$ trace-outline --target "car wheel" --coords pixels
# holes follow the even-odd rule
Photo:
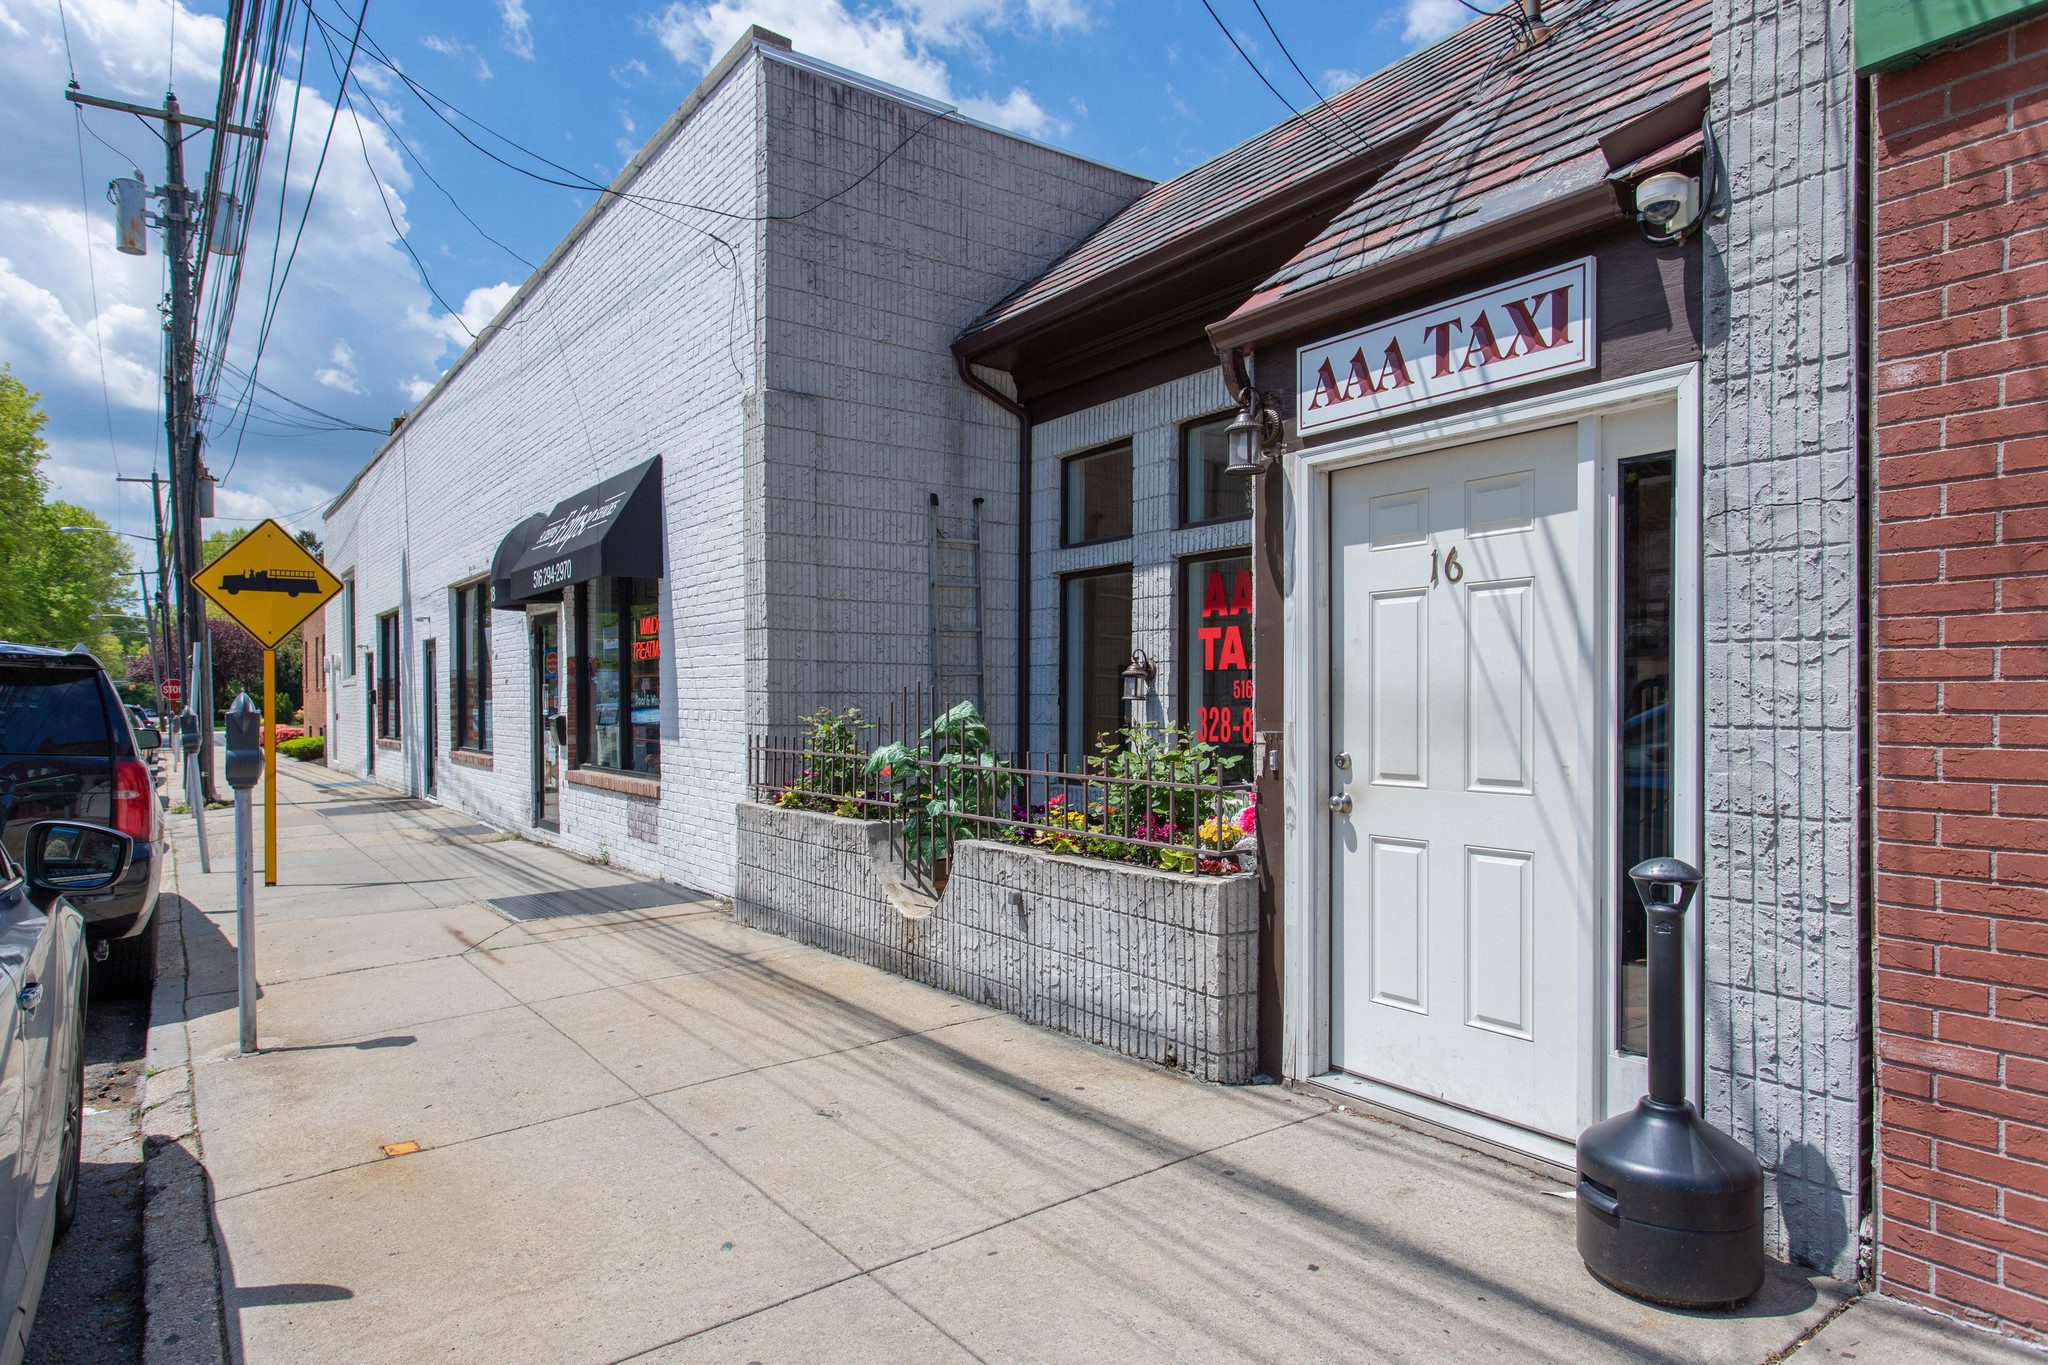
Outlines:
[[[154,913],[143,931],[130,937],[110,940],[106,960],[91,963],[91,996],[96,999],[147,998],[154,982],[157,921]]]
[[[62,1237],[74,1221],[78,1210],[82,1151],[82,1130],[84,1087],[83,1040],[85,1005],[81,999],[77,1004],[71,1029],[67,1103],[60,1168],[57,1176],[55,1196],[55,1236]]]

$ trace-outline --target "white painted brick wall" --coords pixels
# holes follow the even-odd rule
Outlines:
[[[748,233],[716,230],[730,248],[694,225],[688,212],[620,202],[598,220],[519,310],[401,435],[328,523],[329,566],[357,576],[357,643],[374,644],[374,616],[396,607],[405,621],[405,754],[378,753],[377,779],[420,791],[420,641],[438,640],[438,738],[447,746],[450,586],[486,573],[501,537],[520,519],[655,454],[663,457],[676,654],[678,735],[664,753],[659,846],[632,836],[627,813],[635,798],[576,785],[561,791],[561,846],[709,892],[729,890],[732,877],[731,805],[744,794],[741,490],[742,400],[754,377],[756,245]],[[632,187],[635,194],[752,211],[758,94],[744,64],[712,94]],[[524,617],[493,613],[494,769],[476,770],[439,758],[438,798],[536,838],[530,826],[530,693]],[[363,771],[365,704],[361,667],[343,686],[335,767]]]
[[[1014,730],[1017,484],[1015,420],[966,386],[957,375],[950,342],[993,304],[1038,275],[1145,187],[1145,182],[1101,166],[830,80],[810,70],[773,60],[764,65],[769,210],[798,217],[768,224],[761,492],[765,551],[750,653],[757,718],[785,725],[820,706],[859,705],[873,715],[902,685],[923,680],[929,667],[927,536],[929,495],[938,492],[945,529],[965,535],[975,496],[984,498],[985,687],[989,719],[1005,744]],[[899,146],[875,174],[843,194],[850,182]]]
[[[1014,527],[1015,441],[1010,419],[960,384],[948,348],[956,334],[1141,190],[1144,182],[1037,145],[953,120],[756,52],[741,61],[634,183],[632,194],[672,204],[614,203],[498,333],[402,432],[327,523],[330,566],[357,576],[357,644],[372,644],[377,613],[398,608],[405,623],[406,752],[378,751],[377,779],[420,791],[420,642],[437,640],[438,798],[580,854],[715,893],[733,888],[735,804],[744,798],[746,725],[851,703],[873,707],[883,691],[922,676],[927,656],[924,507],[933,488],[961,515],[980,492],[997,527]],[[573,784],[562,789],[560,837],[531,830],[528,650],[523,617],[494,613],[494,768],[485,771],[447,760],[450,587],[486,573],[501,537],[520,519],[657,453],[664,458],[676,735],[665,744],[657,840],[649,843],[644,799]],[[1009,704],[1015,535],[988,563],[992,711]],[[340,688],[334,766],[361,774],[366,743],[361,666]],[[839,196],[785,223],[739,221],[676,205],[705,203],[742,215],[797,212]],[[839,194],[918,128],[919,135],[848,193]]]
[[[1220,371],[1212,369],[1038,425],[1034,430],[1034,551],[1032,732],[1034,747],[1056,751],[1060,746],[1060,676],[1061,606],[1060,575],[1128,563],[1133,569],[1133,643],[1158,666],[1148,718],[1183,723],[1177,560],[1190,555],[1251,546],[1251,520],[1180,528],[1179,447],[1181,424],[1232,408]],[[1061,548],[1061,462],[1066,456],[1126,438],[1133,441],[1133,536],[1128,540],[1068,549]]]
[[[1767,1220],[1774,1252],[1837,1274],[1853,1274],[1857,1251],[1861,1011],[1858,986],[1857,639],[1855,276],[1850,251],[1856,105],[1847,2],[1746,6],[1717,0],[1714,17],[1712,114],[1728,172],[1728,215],[1707,230],[1707,376],[1705,448],[1706,879],[1708,1116],[1753,1147],[1770,1173]]]

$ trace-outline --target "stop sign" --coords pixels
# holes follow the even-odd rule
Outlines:
[[[180,703],[182,699],[182,681],[178,679],[167,679],[158,688],[161,701],[173,705]]]

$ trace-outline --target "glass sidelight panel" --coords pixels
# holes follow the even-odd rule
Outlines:
[[[1617,849],[1618,891],[1616,1036],[1618,1052],[1644,1055],[1647,1035],[1647,913],[1626,871],[1644,859],[1670,855],[1674,850],[1672,673],[1673,655],[1673,523],[1674,456],[1668,453],[1623,461],[1619,466],[1618,741],[1620,750]]]
[[[1105,740],[1114,744],[1125,723],[1122,700],[1123,670],[1130,662],[1132,650],[1132,576],[1128,567],[1070,577],[1063,582],[1063,613],[1062,745],[1069,762],[1078,762]]]

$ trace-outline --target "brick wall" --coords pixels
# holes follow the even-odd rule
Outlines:
[[[2036,1337],[2048,1332],[2048,403],[2048,76],[2048,21],[2038,21],[1876,79],[1875,198],[1879,594],[1877,605],[1877,866],[1880,1285],[1884,1292]]]

